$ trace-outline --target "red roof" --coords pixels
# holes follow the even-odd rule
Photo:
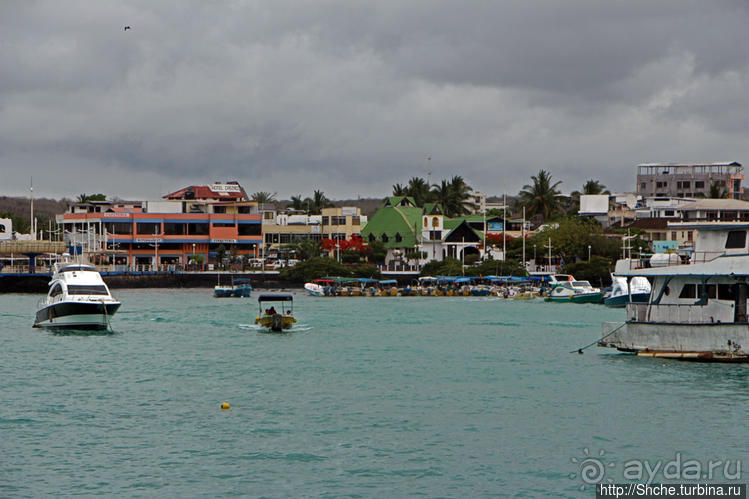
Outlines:
[[[222,185],[231,185],[233,188],[235,185],[238,190],[226,191],[215,191],[211,189],[211,186],[204,185],[200,186],[189,186],[167,195],[163,196],[166,199],[187,199],[185,194],[189,191],[192,191],[194,195],[191,199],[231,200],[243,200],[245,197],[242,188],[237,184],[219,184]]]

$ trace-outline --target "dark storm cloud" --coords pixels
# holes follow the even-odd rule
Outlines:
[[[597,178],[614,190],[633,189],[635,164],[642,161],[747,160],[749,58],[746,2],[708,2],[454,1],[367,2],[321,1],[227,2],[65,2],[37,1],[0,4],[0,156],[9,194],[24,190],[28,176],[68,169],[52,195],[74,195],[81,191],[154,197],[187,183],[236,178],[250,190],[268,190],[287,196],[319,188],[336,197],[388,194],[392,184],[432,171],[432,181],[458,174],[489,194],[514,193],[540,168],[550,169],[566,190],[576,190],[587,178]]]

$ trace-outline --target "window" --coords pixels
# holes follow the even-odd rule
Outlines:
[[[689,189],[691,186],[691,182],[689,181],[677,181],[677,189]]]
[[[665,181],[660,181],[656,182],[656,187],[659,188],[663,188],[667,187],[667,182]]]
[[[322,216],[322,225],[328,225],[330,224],[329,220],[329,216]]]
[[[684,285],[679,296],[680,299],[697,299],[696,292],[696,284],[684,284]]]
[[[107,288],[103,285],[68,285],[68,294],[73,295],[108,295]]]
[[[646,189],[647,185],[647,183],[645,182],[641,182],[640,184],[640,188],[642,189]]]
[[[368,237],[369,242],[371,243],[376,241],[376,238],[373,233],[372,235],[370,232],[370,235]]]
[[[358,216],[352,216],[352,225],[360,225],[360,217]]]
[[[433,241],[440,240],[441,240],[441,231],[437,230],[432,230],[434,231],[430,231],[429,235],[429,239]]]
[[[672,241],[676,241],[677,239],[677,233],[676,231],[672,231],[671,234],[671,239]]]
[[[274,212],[264,212],[263,215],[263,219],[266,220],[273,220],[274,218]]]
[[[237,208],[237,212],[240,214],[250,214],[251,212],[251,207],[249,206],[240,206]]]
[[[106,222],[104,225],[106,231],[110,234],[128,235],[132,234],[132,223]]]
[[[235,227],[235,225],[232,221],[232,223],[218,222],[219,223],[214,222],[212,225],[214,226],[212,227],[225,228],[231,228]]]
[[[225,214],[226,212],[226,207],[224,206],[214,206],[213,209],[213,213],[220,214]]]
[[[396,233],[395,238],[396,242],[402,242],[403,238],[402,237],[399,233]]]
[[[161,228],[160,223],[137,223],[136,226],[137,233],[140,234],[152,235],[161,233]]]
[[[693,231],[689,230],[691,231],[687,231],[687,241],[693,241]]]
[[[182,235],[186,234],[187,229],[186,224],[182,223],[164,223],[164,235]]]
[[[291,243],[291,235],[289,234],[280,234],[279,241],[282,244],[287,244]]]
[[[261,235],[261,224],[238,224],[238,235],[240,236]]]
[[[387,243],[389,240],[387,234],[383,233],[381,237],[381,239],[383,243]]]
[[[713,284],[707,284],[707,295],[709,299],[730,300],[730,301],[734,300],[733,286],[730,284],[721,284],[717,285]]]
[[[53,297],[60,295],[62,292],[62,288],[60,284],[58,284],[60,283],[56,284],[50,292],[50,296]]]
[[[695,181],[695,189],[704,189],[705,185],[704,181]]]
[[[188,235],[209,235],[209,223],[191,223],[187,225]]]
[[[664,212],[664,216],[670,216],[668,217],[674,216],[674,210],[665,210]]]
[[[741,249],[745,248],[746,244],[746,230],[732,230],[734,231],[729,231],[726,242],[725,247],[727,249]]]

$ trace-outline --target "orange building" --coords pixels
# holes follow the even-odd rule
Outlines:
[[[99,253],[109,263],[133,268],[143,266],[185,265],[194,262],[201,263],[214,262],[222,247],[226,254],[247,258],[258,257],[262,240],[262,225],[256,202],[248,201],[242,188],[236,182],[203,186],[191,186],[165,196],[163,201],[127,202],[98,201],[74,204],[69,212],[57,217],[58,226],[64,230],[65,240],[72,252]]]

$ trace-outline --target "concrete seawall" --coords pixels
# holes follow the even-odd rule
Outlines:
[[[102,278],[111,289],[134,288],[213,288],[220,280],[221,284],[230,285],[232,276],[236,279],[250,279],[253,287],[262,288],[302,288],[304,283],[289,282],[280,280],[278,274],[237,273],[233,274],[201,273],[176,273],[142,274],[102,274]],[[48,274],[0,274],[0,293],[47,293],[50,278]]]

